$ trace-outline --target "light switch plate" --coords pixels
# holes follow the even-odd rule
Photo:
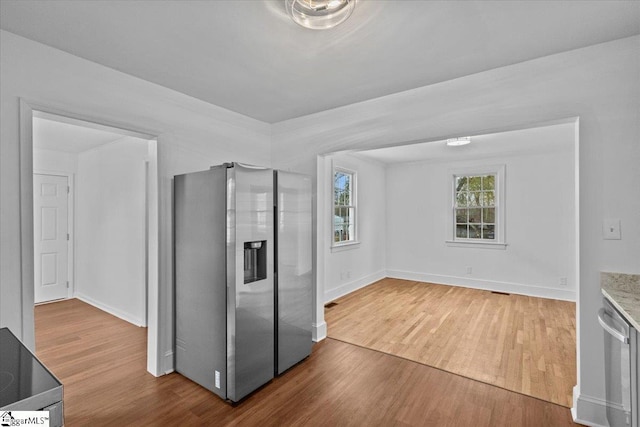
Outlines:
[[[621,226],[620,219],[605,219],[603,222],[603,238],[606,240],[621,240]]]

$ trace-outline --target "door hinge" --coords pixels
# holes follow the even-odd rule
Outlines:
[[[66,287],[68,290],[69,286],[69,281],[67,281],[66,283]]]
[[[71,240],[70,239],[70,236],[68,232],[67,234],[67,241]]]
[[[69,195],[70,191],[70,186],[67,186],[67,192]]]

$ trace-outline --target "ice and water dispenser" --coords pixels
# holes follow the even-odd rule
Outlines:
[[[267,241],[265,240],[260,241],[244,242],[244,284],[246,284],[261,280],[266,279],[267,275],[267,248],[266,250]]]

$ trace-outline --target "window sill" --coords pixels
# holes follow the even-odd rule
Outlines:
[[[480,248],[492,249],[505,250],[508,245],[506,243],[496,242],[492,242],[480,241],[476,242],[470,241],[455,241],[447,240],[445,242],[447,246],[452,247]]]
[[[342,244],[332,245],[330,249],[331,249],[332,254],[334,252],[340,252],[349,250],[358,249],[361,242],[357,241],[352,241],[354,242],[340,243]]]

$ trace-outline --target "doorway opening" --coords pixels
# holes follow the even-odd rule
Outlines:
[[[469,146],[448,147],[445,138],[373,150],[332,153],[318,157],[317,235],[319,307],[336,299],[339,305],[327,311],[327,322],[331,322],[329,337],[373,348],[570,407],[577,360],[575,322],[579,292],[579,258],[578,119],[574,118],[474,136]],[[337,248],[331,244],[332,232],[338,225],[331,219],[332,209],[331,174],[338,167],[348,167],[358,173],[359,245],[353,249]],[[550,355],[537,355],[527,349],[529,332],[541,327],[546,336],[535,344],[549,349]],[[513,382],[502,370],[510,374],[512,368],[531,373]],[[373,318],[366,318],[354,308],[364,299]],[[498,179],[503,179],[505,198],[498,200]],[[428,341],[440,331],[448,332],[440,342]],[[496,374],[489,378],[487,364],[496,362]],[[502,339],[495,344],[485,344],[480,337]],[[504,229],[501,240],[497,230],[501,218]],[[473,364],[479,365],[479,376],[472,373]],[[538,316],[537,311],[555,313],[549,316]],[[534,385],[535,375],[546,379]],[[408,294],[404,302],[399,299],[400,292]],[[393,295],[393,303],[384,299],[384,295]],[[513,349],[502,346],[506,342],[514,344]],[[498,215],[498,207],[504,208],[505,215]],[[490,171],[504,169],[501,176]],[[480,318],[489,312],[489,322]],[[479,317],[469,315],[478,308]],[[460,312],[472,317],[463,320]],[[413,316],[409,307],[417,307]]]
[[[79,305],[88,305],[145,329],[144,335],[156,334],[157,322],[149,313],[148,295],[158,289],[158,209],[157,140],[154,136],[33,109],[31,118],[33,188],[34,304],[57,303],[72,310]],[[156,356],[148,354],[149,359]]]

